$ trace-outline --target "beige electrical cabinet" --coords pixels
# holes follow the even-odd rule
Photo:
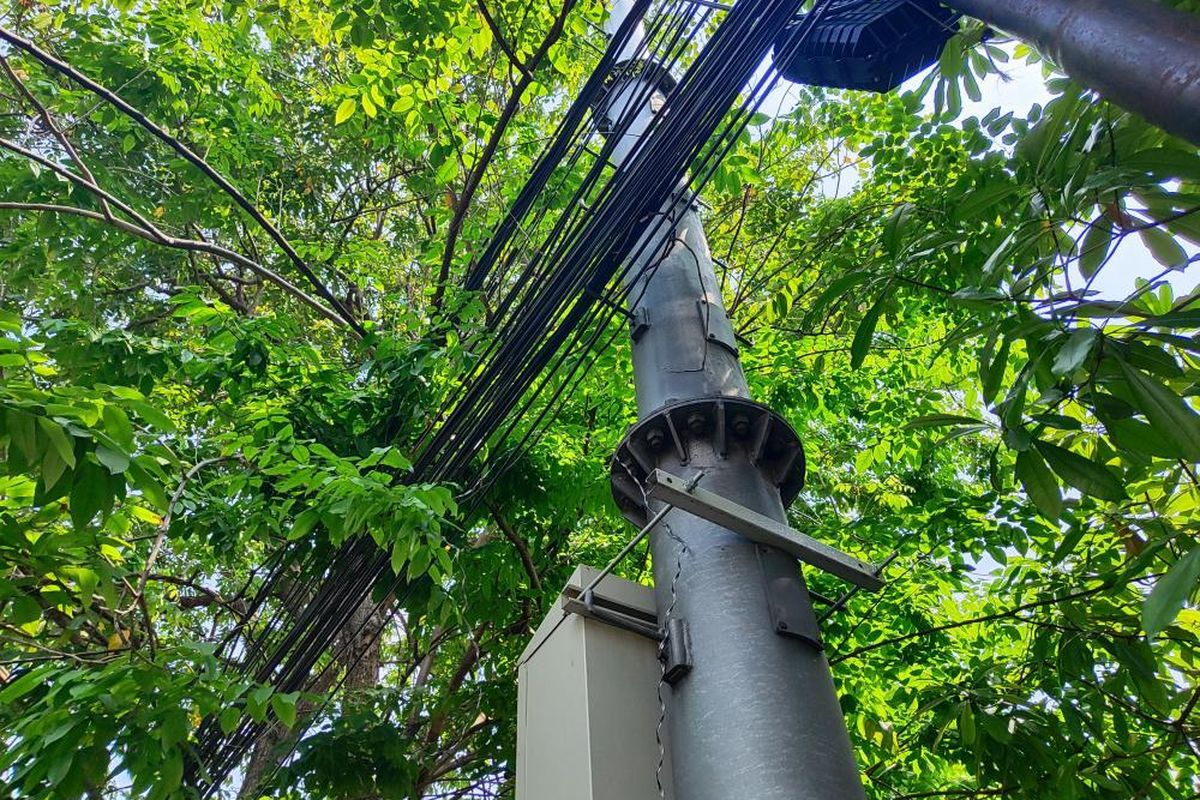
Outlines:
[[[579,566],[523,652],[518,671],[517,800],[660,800],[655,777],[660,756],[655,731],[661,713],[656,693],[660,677],[656,640],[564,609],[599,572]],[[655,626],[656,616],[652,589],[608,575],[593,592],[596,606]],[[663,740],[666,758],[661,774],[666,798],[671,799],[669,745]]]

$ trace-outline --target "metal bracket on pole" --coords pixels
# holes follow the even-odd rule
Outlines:
[[[602,598],[597,598],[592,589],[587,589],[581,595],[565,598],[563,605],[564,611],[642,636],[658,642],[658,658],[663,664],[663,680],[670,685],[674,685],[692,670],[694,665],[689,631],[686,621],[680,618],[670,618],[663,628],[644,616],[618,605],[613,605]]]
[[[633,309],[629,319],[631,339],[636,342],[643,336],[650,327],[649,315],[647,309],[641,306],[638,306]]]
[[[704,335],[705,341],[722,347],[733,356],[738,356],[739,352],[734,332],[727,316],[723,313],[714,314],[707,297],[697,298],[696,305]]]
[[[689,629],[685,620],[678,618],[670,618],[667,623],[659,650],[659,658],[663,663],[663,680],[668,684],[673,686],[692,670],[693,664]]]
[[[823,648],[819,626],[809,601],[805,596],[806,587],[795,579],[794,568],[779,558],[766,558],[768,550],[760,544],[756,549],[769,613],[775,632],[779,635],[802,640],[819,650]]]
[[[697,487],[688,490],[686,480],[656,468],[648,477],[646,484],[647,495],[710,521],[759,544],[778,549],[800,560],[846,580],[868,591],[876,591],[884,585],[874,566],[800,533],[777,521],[734,502],[713,492]]]

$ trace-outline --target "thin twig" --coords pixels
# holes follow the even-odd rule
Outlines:
[[[532,80],[532,72],[529,68],[517,55],[514,49],[507,40],[488,9],[484,0],[477,0],[476,4],[485,22],[497,43],[513,65],[525,76]]]
[[[562,10],[555,19],[537,51],[533,53],[526,64],[528,68],[514,87],[500,115],[478,160],[465,182],[447,229],[447,237],[435,290],[431,303],[433,309],[440,309],[454,256],[455,247],[472,200],[493,157],[510,123],[519,109],[524,93],[534,81],[533,73],[544,59],[553,45],[560,37],[564,29],[567,16],[574,7],[576,0],[565,0]]]
[[[214,244],[169,236],[160,232],[156,234],[118,218],[107,220],[100,213],[75,207],[55,204],[0,202],[0,210],[10,210],[59,213],[73,215],[108,223],[119,230],[160,245],[181,250],[203,252],[220,257],[251,270],[285,290],[329,320],[339,324],[344,321],[337,313],[280,275],[236,252]]]
[[[0,66],[13,84],[28,102],[33,107],[47,129],[59,143],[70,159],[75,163],[80,174],[93,185],[98,185],[92,173],[83,159],[63,131],[57,125],[45,105],[38,100],[12,68],[5,56],[0,55]],[[107,201],[102,198],[100,203],[106,218],[111,220],[111,213]]]
[[[46,67],[69,78],[106,101],[157,138],[194,166],[222,190],[260,226],[264,229],[318,293],[337,313],[338,317],[361,336],[366,336],[366,330],[323,282],[319,279],[286,238],[230,181],[179,140],[152,121],[143,113],[100,84],[89,78],[77,69],[40,48],[31,41],[0,26],[0,38],[32,56]]]
[[[139,579],[135,594],[135,600],[139,601],[143,597],[145,588],[150,576],[153,566],[160,551],[172,519],[174,506],[178,503],[189,481],[204,468],[229,459],[229,455],[201,460],[186,472],[171,497],[166,510],[158,525],[158,532],[150,551],[145,566]]]

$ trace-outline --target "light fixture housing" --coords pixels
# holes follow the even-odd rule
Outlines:
[[[942,5],[935,0],[833,0],[829,7],[799,17],[785,28],[776,40],[774,48],[775,64],[785,78],[794,82],[825,87],[886,92],[937,61],[944,46],[954,33],[960,13]]]

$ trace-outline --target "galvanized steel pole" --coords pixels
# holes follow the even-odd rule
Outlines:
[[[1200,16],[1178,11],[1152,0],[944,0],[945,4],[1029,42],[1058,64],[1074,81],[1200,147]]]
[[[689,513],[677,512],[650,532],[660,625],[679,619],[686,624],[692,670],[664,690],[675,800],[854,800],[864,793],[802,575],[794,557],[759,545]],[[647,472],[655,466],[688,479],[702,472],[702,487],[779,521],[786,522],[785,505],[802,481],[803,455],[794,433],[782,419],[751,399],[697,209],[675,210],[627,273],[634,339],[632,349],[639,418],[614,459],[613,486],[629,519],[642,523],[663,506],[639,496]],[[614,87],[604,112],[609,119],[631,122],[612,159],[619,163],[629,155],[650,120],[649,87],[637,77]],[[609,26],[614,32],[626,3],[617,2]]]

